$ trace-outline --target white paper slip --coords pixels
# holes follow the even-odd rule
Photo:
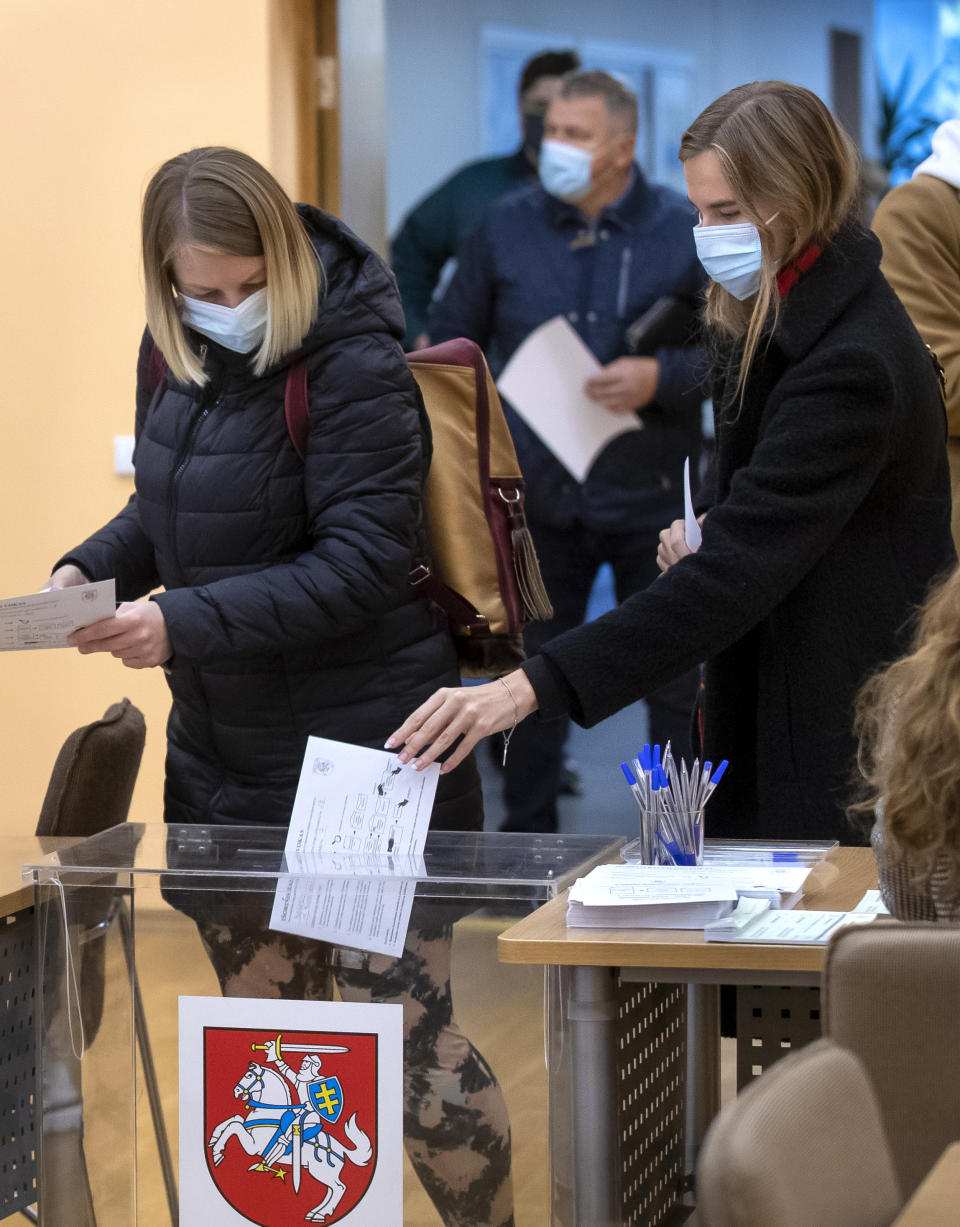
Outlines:
[[[403,952],[416,886],[415,879],[386,876],[341,877],[337,878],[284,875],[278,879],[270,923],[271,929],[338,945],[399,957]]]
[[[36,650],[68,647],[66,636],[79,628],[116,613],[115,580],[109,580],[46,591],[0,600],[0,651]]]
[[[863,913],[879,915],[889,915],[890,913],[884,904],[879,890],[867,890],[861,899],[853,910],[856,913]]]
[[[566,319],[558,315],[533,331],[513,354],[498,381],[499,390],[557,458],[580,483],[584,481],[594,460],[612,438],[629,431],[643,428],[636,414],[615,414],[588,398],[584,389],[587,380],[600,373],[601,365]]]
[[[701,528],[694,511],[692,498],[690,478],[690,462],[688,456],[684,463],[684,502],[685,538],[688,549],[692,552],[698,550],[702,540]]]
[[[875,918],[872,913],[777,910],[764,906],[761,900],[742,900],[735,911],[728,916],[704,926],[704,936],[707,941],[740,942],[754,944],[825,944],[833,933],[846,925],[869,923]]]
[[[288,856],[294,853],[321,855],[338,852],[419,855],[423,850],[439,776],[439,764],[433,764],[421,772],[399,762],[396,754],[315,737],[309,737],[284,850]]]
[[[296,872],[279,878],[269,927],[279,931],[394,956],[402,953],[416,886],[414,871],[420,864],[439,776],[438,763],[418,772],[401,764],[395,754],[314,737],[309,737],[285,846],[286,867]]]

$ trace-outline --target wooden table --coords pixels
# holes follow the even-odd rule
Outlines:
[[[958,1220],[958,1194],[960,1190],[960,1141],[948,1147],[893,1223],[891,1227],[955,1227]]]
[[[773,993],[785,987],[818,987],[825,956],[825,946],[754,945],[704,941],[702,930],[587,929],[566,927],[566,891],[500,935],[497,954],[503,963],[543,964],[568,969],[561,975],[560,1010],[570,1036],[572,1092],[570,1126],[572,1131],[576,1223],[595,1227],[614,1227],[623,1221],[622,1194],[609,1174],[619,1169],[620,1142],[616,1107],[623,1104],[625,1042],[622,1031],[624,985],[686,986],[686,1033],[678,1040],[675,1016],[664,1023],[669,1033],[644,1030],[644,1050],[656,1049],[661,1064],[669,1045],[685,1053],[686,1085],[684,1110],[668,1109],[686,1143],[682,1159],[687,1172],[692,1171],[701,1139],[719,1107],[719,985],[726,984],[761,986],[761,991]],[[812,873],[814,893],[807,894],[797,907],[815,910],[852,910],[867,889],[877,888],[875,862],[870,848],[837,848]],[[650,1005],[652,1021],[669,1016],[669,1004],[659,998]],[[665,1154],[662,1119],[650,1124],[657,1133],[659,1150]],[[784,1045],[789,1045],[790,1023],[783,1021]],[[641,1019],[631,1030],[646,1029],[651,1019]]]

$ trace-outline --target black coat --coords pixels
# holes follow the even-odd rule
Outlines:
[[[527,666],[545,714],[566,709],[585,726],[595,723],[700,661],[707,660],[703,718],[706,758],[729,758],[730,769],[707,808],[707,833],[716,835],[863,840],[843,815],[854,761],[852,714],[856,689],[877,666],[898,656],[907,647],[910,618],[934,578],[953,563],[944,414],[931,359],[895,295],[879,272],[880,248],[874,236],[852,228],[840,234],[785,296],[774,339],[752,370],[742,411],[717,409],[717,455],[704,506],[710,508],[699,553],[682,559],[652,585],[598,621],[554,640]],[[715,406],[721,405],[725,388],[715,388]]]
[[[157,587],[174,655],[167,673],[174,701],[168,726],[166,813],[167,821],[287,822],[308,733],[376,747],[438,686],[457,683],[454,649],[436,608],[412,596],[407,575],[422,545],[418,539],[422,486],[429,459],[429,427],[399,342],[404,323],[392,275],[381,260],[336,220],[310,208],[300,211],[323,264],[326,282],[317,322],[298,351],[257,379],[246,359],[191,333],[191,342],[206,347],[205,366],[211,381],[202,389],[168,379],[154,394],[148,382],[149,339],[141,347],[135,460],[136,492],[123,512],[61,561],[76,563],[92,580],[116,575],[119,599],[131,600]],[[306,462],[301,463],[288,436],[282,407],[287,364],[302,355],[307,364],[310,432]]]

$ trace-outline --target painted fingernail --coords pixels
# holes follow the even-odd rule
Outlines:
[[[419,771],[423,770],[424,764],[421,759],[416,759],[412,764],[414,770]]]
[[[389,737],[384,744],[384,748],[389,750],[393,748],[396,743],[393,737]]]

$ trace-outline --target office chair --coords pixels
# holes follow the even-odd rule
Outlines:
[[[56,759],[36,828],[37,837],[86,837],[126,822],[145,742],[145,722],[141,711],[126,698],[108,708],[102,718],[70,733]],[[177,1224],[177,1189],[139,987],[134,966],[130,920],[125,902],[112,891],[88,891],[75,915],[80,933],[79,953],[80,1015],[86,1044],[92,1043],[102,1020],[104,990],[105,936],[114,918],[117,922],[126,959],[133,978],[135,1031],[155,1131],[171,1222]],[[70,1222],[72,1227],[97,1227],[83,1149],[80,1063],[69,1060],[50,1072],[56,1081],[57,1127],[46,1133],[41,1144],[54,1152],[44,1158],[44,1167],[59,1173],[53,1188],[40,1187],[45,1222]],[[34,1207],[21,1212],[33,1222],[39,1221]]]
[[[702,1227],[805,1227],[815,1224],[833,1227],[888,1227],[903,1205],[876,1100],[866,1073],[857,1058],[832,1041],[820,1039],[777,1062],[721,1111],[708,1130],[697,1166],[697,1224]]]
[[[955,1040],[960,1013],[960,926],[876,920],[870,925],[839,930],[827,949],[823,978],[822,1022],[824,1034],[855,1053],[865,1068],[875,1091],[901,1188],[906,1198],[911,1195],[949,1143],[960,1137],[960,1047]]]

